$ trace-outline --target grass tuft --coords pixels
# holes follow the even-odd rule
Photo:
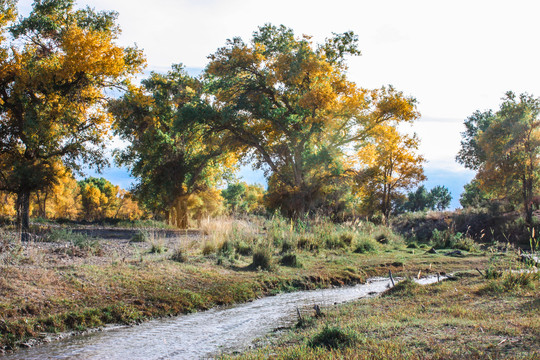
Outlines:
[[[359,341],[359,337],[357,333],[351,330],[344,330],[338,327],[331,326],[325,325],[323,329],[312,338],[307,344],[311,347],[323,347],[329,349],[342,349],[351,346],[355,344]]]

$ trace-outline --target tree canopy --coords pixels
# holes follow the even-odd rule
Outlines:
[[[418,116],[414,100],[391,88],[376,90],[363,89],[346,79],[346,56],[360,54],[357,45],[357,38],[352,32],[337,34],[318,45],[314,44],[308,36],[296,37],[291,29],[282,26],[278,27],[267,24],[254,33],[250,43],[245,43],[241,38],[234,38],[212,55],[206,73],[208,88],[215,98],[215,107],[219,109],[221,116],[216,118],[212,125],[215,130],[228,132],[239,147],[244,147],[257,166],[266,170],[269,177],[269,198],[275,200],[270,203],[292,216],[317,209],[324,205],[323,195],[330,184],[340,183],[344,178],[353,174],[352,160],[347,152],[351,147],[366,140],[376,126],[414,120]]]
[[[117,14],[113,12],[97,12],[90,8],[75,10],[73,0],[36,0],[28,17],[16,19],[15,1],[3,1],[0,10],[1,41],[0,54],[0,189],[17,194],[18,221],[24,229],[28,227],[30,193],[40,190],[57,181],[57,163],[62,163],[69,168],[78,169],[81,161],[88,165],[104,165],[103,142],[111,123],[105,107],[107,98],[103,90],[124,85],[129,77],[140,70],[144,63],[141,52],[135,48],[123,47],[115,44],[120,31],[115,22]]]
[[[488,111],[483,113],[477,112],[465,121],[467,131],[463,133],[462,148],[456,160],[467,167],[478,171],[476,176],[480,189],[494,197],[522,203],[527,222],[530,223],[532,219],[532,199],[538,192],[538,186],[540,178],[539,167],[540,137],[540,99],[528,94],[517,96],[511,92],[507,92],[497,112]]]
[[[142,81],[141,87],[133,87],[118,100],[111,102],[110,109],[115,117],[115,133],[128,142],[127,148],[119,152],[117,158],[120,164],[129,166],[133,175],[139,179],[136,188],[136,194],[150,210],[163,214],[172,223],[182,228],[187,227],[188,199],[190,195],[208,190],[213,187],[220,181],[224,174],[235,166],[237,157],[229,151],[230,146],[223,134],[212,132],[206,122],[207,118],[213,116],[213,110],[204,97],[202,84],[196,79],[189,76],[179,64],[166,74],[152,73],[150,77]]]

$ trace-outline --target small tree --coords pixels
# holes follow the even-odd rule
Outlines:
[[[401,196],[400,191],[409,189],[425,179],[422,165],[425,160],[422,156],[415,154],[419,145],[418,137],[399,133],[395,126],[382,126],[376,128],[372,139],[359,149],[357,154],[361,169],[357,174],[356,179],[359,191],[364,200],[364,206],[372,211],[377,208],[387,220],[390,215],[395,200]]]

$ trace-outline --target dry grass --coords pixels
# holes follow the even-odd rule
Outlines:
[[[188,234],[174,238],[150,237],[149,241],[132,243],[128,240],[97,240],[101,251],[81,254],[62,250],[71,247],[69,239],[58,239],[53,242],[32,242],[19,245],[10,239],[0,253],[0,317],[6,321],[0,325],[0,346],[13,347],[43,331],[62,331],[96,326],[111,322],[128,322],[170,314],[177,314],[219,305],[246,301],[269,293],[356,283],[365,280],[367,276],[386,275],[389,269],[396,275],[416,275],[420,269],[424,273],[487,267],[488,258],[482,254],[457,258],[427,254],[417,249],[407,249],[402,241],[389,232],[384,235],[391,241],[378,245],[378,253],[357,254],[353,252],[361,236],[375,236],[387,230],[367,224],[336,226],[324,221],[309,223],[292,223],[279,218],[273,221],[220,219],[219,221],[205,224],[205,235]],[[268,260],[275,265],[264,271],[258,271],[252,266],[254,250],[266,248]],[[278,266],[284,247],[288,249],[287,254],[294,254],[302,267]],[[183,262],[175,261],[173,249],[181,249]],[[158,244],[169,251],[151,252],[152,244]],[[299,247],[301,239],[309,239],[311,246]]]

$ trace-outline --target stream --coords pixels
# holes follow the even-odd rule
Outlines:
[[[226,308],[217,308],[210,310],[176,317],[152,320],[137,326],[108,326],[102,331],[71,337],[8,354],[0,357],[2,359],[151,359],[207,359],[223,353],[247,350],[255,339],[260,338],[281,327],[291,326],[298,320],[296,310],[297,306],[304,314],[313,314],[313,304],[318,304],[321,308],[338,303],[343,303],[366,297],[374,296],[385,290],[389,286],[390,280],[386,278],[372,278],[367,283],[354,286],[288,293],[262,298],[255,301]],[[437,283],[437,277],[433,276],[417,280],[421,284]]]

